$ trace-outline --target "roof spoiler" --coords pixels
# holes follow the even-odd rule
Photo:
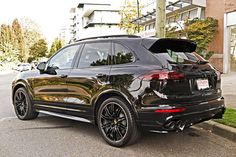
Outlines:
[[[160,39],[152,38],[146,38],[142,40],[142,44],[145,48],[154,53],[162,53],[167,52],[167,49],[177,52],[195,52],[197,45],[196,43],[190,40],[184,39],[165,38]]]

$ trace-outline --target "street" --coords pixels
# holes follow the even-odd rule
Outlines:
[[[0,156],[3,157],[53,157],[57,156],[61,157],[90,156],[118,156],[120,157],[125,156],[146,157],[150,156],[167,157],[223,157],[236,157],[236,143],[233,142],[204,130],[197,127],[193,127],[180,133],[159,134],[155,133],[144,133],[139,141],[135,144],[122,148],[114,148],[105,143],[101,136],[100,136],[96,127],[90,124],[70,120],[49,116],[41,115],[36,120],[26,121],[20,121],[15,116],[11,100],[11,81],[17,73],[10,73],[12,74],[0,75],[0,99],[1,97],[0,106]]]
[[[13,106],[11,104],[11,83],[14,78],[16,75],[16,73],[9,73],[11,74],[1,75],[0,76],[0,99],[1,97],[0,106],[0,119],[8,117],[15,117],[14,110],[13,111]]]

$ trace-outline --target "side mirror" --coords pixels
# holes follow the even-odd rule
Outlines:
[[[42,62],[38,64],[37,68],[40,72],[44,72],[46,67],[46,62]]]

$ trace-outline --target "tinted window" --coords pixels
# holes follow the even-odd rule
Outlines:
[[[80,45],[74,45],[63,49],[50,59],[48,66],[49,68],[62,69],[67,69],[72,68],[72,62],[76,52],[77,52],[78,49]]]
[[[108,64],[110,53],[111,47],[111,43],[87,43],[89,44],[85,44],[85,45],[82,52],[79,63],[79,68],[84,68],[93,66],[97,66],[108,65],[109,63]]]
[[[132,52],[128,49],[120,44],[115,43],[114,46],[114,56],[115,64],[122,64],[129,63],[134,61],[134,57]]]
[[[155,56],[157,56],[159,60],[160,60],[166,64],[170,63],[168,62],[178,63],[187,64],[196,63],[199,59],[194,53],[180,52],[175,52],[170,50],[166,50],[169,52],[165,53],[156,53]]]

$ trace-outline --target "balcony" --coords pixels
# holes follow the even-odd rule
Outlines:
[[[184,11],[192,9],[198,7],[202,8],[206,7],[206,0],[177,0],[173,2],[168,2],[168,4],[166,6],[166,12],[167,16],[171,16],[173,14],[177,14],[180,12],[184,12]],[[154,1],[144,6],[144,8],[140,11],[142,12],[142,16],[141,17],[134,20],[132,22],[136,23],[139,21],[140,23],[144,23],[152,19],[155,19],[156,13],[156,2]]]

